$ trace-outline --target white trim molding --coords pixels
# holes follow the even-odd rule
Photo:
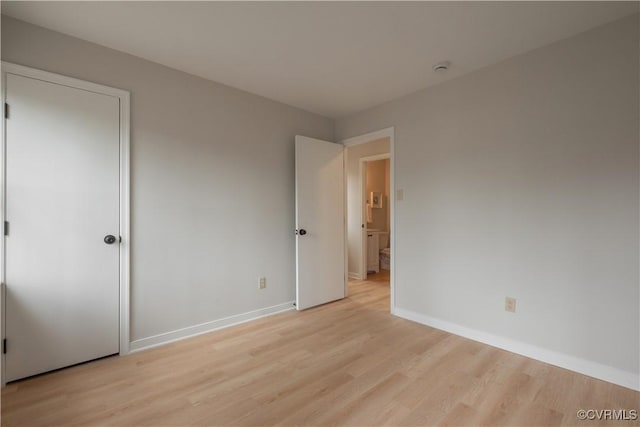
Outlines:
[[[366,143],[370,142],[387,137],[393,139],[395,134],[395,127],[389,127],[387,128],[361,135],[349,138],[343,140],[342,143],[345,147],[357,145]]]
[[[295,310],[294,300],[285,303],[252,311],[227,317],[172,331],[136,340],[131,342],[130,349],[132,353],[160,346],[226,328],[284,312]]]
[[[414,312],[406,309],[395,307],[395,315],[402,318],[409,320],[498,348],[543,362],[628,388],[633,390],[640,391],[640,374],[625,371],[599,363],[518,341],[460,325]]]
[[[119,164],[119,175],[120,235],[121,239],[119,260],[120,264],[119,281],[119,354],[124,355],[129,353],[130,321],[130,249],[131,245],[130,234],[130,95],[128,91],[86,81],[66,76],[3,61],[1,65],[2,71],[2,101],[6,103],[6,74],[12,74],[115,97],[119,102],[120,131],[119,136],[120,153]],[[2,146],[3,160],[1,164],[2,170],[0,174],[2,181],[0,199],[3,205],[0,211],[0,224],[5,220],[5,211],[4,206],[5,194],[4,155],[6,143],[5,123],[2,119]],[[4,268],[4,239],[1,239],[0,251],[1,267],[0,277],[5,281]],[[2,305],[2,317],[4,321],[5,307]],[[3,362],[2,383],[4,385],[4,364]],[[2,333],[4,338],[4,329]]]

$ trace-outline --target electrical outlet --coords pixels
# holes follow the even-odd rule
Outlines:
[[[505,311],[515,313],[516,311],[516,299],[511,297],[505,297]]]
[[[263,289],[266,288],[266,277],[261,277],[259,281],[259,289]]]

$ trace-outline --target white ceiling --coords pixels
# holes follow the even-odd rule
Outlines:
[[[638,11],[639,2],[243,2],[18,2],[2,1],[2,13],[32,23],[125,52],[193,74],[332,118],[344,116],[376,105],[614,20]],[[452,61],[451,69],[445,74],[433,73],[432,64],[442,60]]]

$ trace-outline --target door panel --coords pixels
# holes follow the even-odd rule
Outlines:
[[[9,381],[119,352],[119,246],[117,241],[109,245],[103,241],[105,234],[119,236],[119,100],[115,97],[7,73],[6,94],[11,116],[6,120],[6,218],[10,225],[6,243],[6,334],[7,340],[6,377]]]
[[[295,144],[296,156],[296,228],[298,232],[296,237],[297,289],[297,309],[301,310],[345,297],[345,230],[343,145],[300,136],[296,136]],[[302,234],[301,229],[307,233]]]

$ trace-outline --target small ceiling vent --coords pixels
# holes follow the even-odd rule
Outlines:
[[[449,61],[444,61],[438,63],[433,66],[433,70],[436,72],[444,72],[448,70],[450,66],[451,65]]]

